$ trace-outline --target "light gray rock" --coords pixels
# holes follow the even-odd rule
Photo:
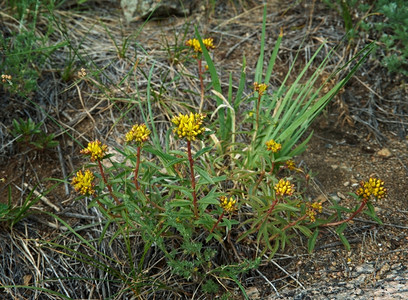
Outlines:
[[[125,18],[129,23],[132,19],[137,18],[160,17],[166,17],[174,15],[182,16],[186,14],[190,14],[192,7],[192,0],[121,0],[121,6],[123,10]]]

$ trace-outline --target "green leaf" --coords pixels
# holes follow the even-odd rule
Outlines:
[[[193,159],[195,160],[201,156],[203,154],[207,152],[208,152],[214,148],[211,146],[208,147],[205,147],[201,149],[194,154]]]
[[[348,225],[346,221],[345,223],[344,223],[337,227],[336,232],[338,234],[342,234],[344,230],[345,230]]]
[[[309,237],[308,242],[308,252],[310,253],[314,250],[317,238],[319,233],[319,229],[317,228],[316,228],[313,234]]]
[[[350,251],[351,247],[346,237],[341,233],[338,234],[340,240],[341,240],[343,244],[347,250],[348,251]]]
[[[375,209],[371,202],[367,202],[367,206],[368,210],[364,211],[365,214],[369,216],[375,221],[379,224],[382,225],[383,225],[383,222],[378,217],[375,212]]]
[[[174,208],[177,207],[187,207],[192,205],[192,202],[189,200],[184,200],[180,199],[178,200],[173,200],[169,203],[170,207]]]
[[[295,225],[294,228],[299,229],[306,237],[310,237],[312,234],[311,230],[308,228],[304,226],[300,225]]]
[[[194,169],[199,173],[201,177],[200,176],[199,183],[200,185],[205,184],[214,184],[214,182],[210,176],[207,171],[204,170],[199,167],[195,166]]]

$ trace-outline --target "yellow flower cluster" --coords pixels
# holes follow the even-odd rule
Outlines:
[[[12,77],[11,75],[3,74],[1,76],[1,81],[4,83],[11,81]]]
[[[229,199],[225,196],[221,196],[219,202],[220,200],[220,205],[225,212],[232,212],[236,210],[236,206],[237,200],[234,200],[231,196]]]
[[[197,137],[203,133],[204,129],[202,126],[203,120],[206,116],[203,114],[195,113],[185,114],[187,115],[180,114],[172,118],[172,122],[177,127],[172,131],[180,138],[185,138],[189,141],[195,141]]]
[[[321,203],[317,202],[315,202],[311,204],[307,210],[306,213],[309,217],[311,222],[315,222],[316,220],[316,216],[317,212],[321,213],[322,211],[322,207]]]
[[[272,139],[266,142],[267,150],[269,151],[273,151],[271,152],[275,153],[281,150],[282,146],[281,144],[276,142]]]
[[[85,68],[81,68],[79,72],[78,70],[78,77],[82,78],[86,76],[87,75],[86,70]]]
[[[254,82],[254,90],[257,91],[260,96],[262,96],[268,87],[267,85],[263,83],[259,84],[258,82]]]
[[[90,142],[88,143],[88,147],[80,151],[80,153],[86,155],[90,155],[91,157],[91,161],[99,161],[103,159],[106,154],[108,149],[107,145],[102,145],[102,143],[100,141],[96,140],[97,141]]]
[[[293,194],[294,192],[294,184],[291,184],[289,180],[280,179],[280,181],[276,184],[274,188],[276,192],[276,195],[278,195],[282,196],[287,195],[289,196]]]
[[[198,53],[202,53],[201,45],[200,44],[198,40],[194,38],[195,39],[191,39],[186,42],[186,46],[187,46],[191,47],[194,51]],[[213,44],[213,38],[207,38],[202,40],[204,45],[205,46],[207,50],[214,49],[215,47]]]
[[[132,127],[132,129],[127,133],[126,134],[126,142],[127,142],[135,141],[139,147],[140,146],[148,139],[148,138],[151,132],[146,126],[145,124],[137,124]]]
[[[80,170],[72,180],[72,184],[77,192],[78,192],[83,195],[93,195],[95,194],[94,185],[93,180],[94,182],[95,177],[93,173],[89,170],[86,170],[84,174],[81,170]]]
[[[357,195],[363,197],[361,198],[367,201],[370,200],[371,195],[372,196],[378,199],[386,198],[387,194],[387,190],[384,186],[384,181],[374,178],[370,178],[369,181],[364,182],[364,181],[361,182],[359,188],[356,193]]]
[[[286,162],[286,167],[290,170],[295,170],[297,169],[296,166],[295,162],[293,160],[289,160],[287,161]]]

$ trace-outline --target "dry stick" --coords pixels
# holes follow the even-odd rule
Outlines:
[[[193,199],[194,213],[195,217],[198,218],[198,207],[196,193],[196,185],[195,181],[194,170],[193,165],[194,167],[194,162],[192,157],[191,148],[191,141],[187,141],[187,146],[188,158],[190,166],[191,179]]]
[[[63,178],[67,178],[67,173],[65,167],[65,166],[61,149],[60,145],[59,143],[57,147],[58,153],[58,157],[60,162]],[[67,195],[69,195],[69,189],[68,182],[66,181],[64,181],[65,193]]]
[[[358,214],[362,211],[365,206],[367,202],[368,201],[363,199],[361,206],[348,218],[344,220],[339,221],[325,224],[321,225],[321,227],[335,226],[338,225],[342,224],[351,220]]]
[[[121,204],[117,197],[113,194],[113,191],[111,185],[109,184],[108,183],[105,176],[102,165],[100,160],[98,160],[98,164],[102,178],[109,191],[111,195],[114,199],[117,205],[119,205]],[[99,201],[98,202],[99,204]]]

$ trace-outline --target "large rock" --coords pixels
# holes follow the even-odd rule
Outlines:
[[[184,16],[182,15],[190,14],[192,7],[193,0],[121,0],[121,6],[124,12],[125,17],[128,23],[135,18],[148,18],[149,16],[154,17],[167,17],[173,15]]]

